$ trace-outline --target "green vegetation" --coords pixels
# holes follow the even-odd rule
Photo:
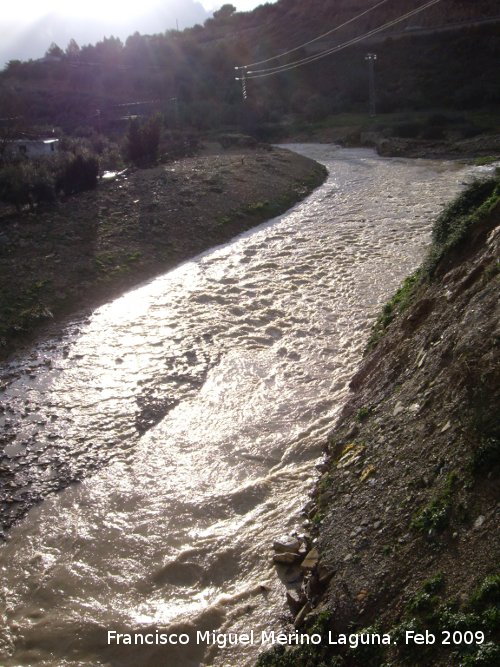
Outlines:
[[[345,664],[361,667],[388,667],[392,665],[406,665],[414,667],[426,667],[437,662],[438,656],[447,655],[459,664],[469,666],[496,667],[500,656],[498,642],[500,627],[500,575],[488,575],[463,603],[445,597],[446,583],[442,573],[438,573],[425,581],[409,600],[399,622],[391,628],[383,630],[378,623],[355,631],[357,633],[389,633],[393,641],[392,645],[360,645],[356,648],[346,650],[347,664],[344,660],[344,655],[337,647],[327,645],[323,642],[318,646],[277,647],[261,655],[256,667],[340,667]],[[335,621],[334,615],[324,611],[309,623],[308,634],[318,633],[326,638],[328,630]],[[408,630],[424,634],[427,630],[436,636],[435,644],[407,644],[405,634]],[[473,639],[472,644],[463,641],[447,646],[442,645],[443,631],[464,633],[468,632]]]
[[[315,527],[318,527],[322,522],[324,518],[324,514],[319,510],[312,516],[311,520],[311,524]]]
[[[454,645],[452,649],[455,659],[463,665],[483,665],[487,667],[494,667],[498,662],[500,655],[499,647],[492,642],[499,637],[500,623],[500,575],[488,575],[469,596],[466,602],[460,603],[452,599],[443,599],[445,584],[444,577],[440,573],[425,582],[409,601],[403,619],[392,631],[393,636],[403,638],[406,630],[422,632],[428,630],[441,638],[443,631],[459,632],[484,633],[484,640],[480,643],[474,642],[468,645],[464,642]],[[408,665],[427,665],[432,663],[434,656],[443,648],[437,644],[424,646],[398,645],[397,654],[398,658]]]
[[[144,254],[140,251],[133,251],[124,253],[114,252],[102,252],[95,255],[94,259],[95,267],[101,276],[108,278],[116,274],[125,273],[129,271],[131,267],[141,259]]]
[[[432,235],[432,246],[424,263],[423,272],[423,278],[432,279],[440,262],[452,251],[462,246],[468,239],[472,230],[486,217],[500,200],[500,186],[498,178],[491,178],[486,180],[476,181],[470,186],[453,202],[443,211],[434,224]]]
[[[356,420],[361,423],[362,422],[368,419],[372,411],[372,408],[364,406],[358,410],[356,414]]]
[[[402,313],[411,303],[420,280],[420,271],[418,270],[404,280],[402,285],[388,302],[384,306],[381,313],[374,324],[365,352],[365,354],[375,347],[384,334],[385,330],[398,314]]]
[[[388,327],[398,315],[405,311],[415,299],[421,284],[434,279],[438,266],[453,252],[465,246],[466,242],[470,240],[472,234],[500,201],[500,178],[496,177],[475,181],[442,212],[433,226],[431,246],[421,268],[405,279],[402,285],[390,300],[385,304],[372,329],[365,351],[365,355],[376,346],[385,333]],[[498,261],[491,264],[485,272],[483,280],[490,280],[495,277],[499,270]]]
[[[0,348],[9,333],[27,331],[35,323],[52,318],[52,313],[48,306],[52,292],[52,286],[50,282],[46,280],[36,280],[19,292],[17,298],[14,302],[10,296],[4,289],[0,288],[0,312],[2,312],[2,318],[0,318]]]
[[[138,119],[134,119],[130,122],[125,144],[125,155],[128,160],[137,165],[142,165],[155,162],[158,157],[162,124],[162,117],[157,113],[146,121],[141,123]]]
[[[322,638],[322,642],[318,645],[305,644],[298,646],[287,647],[283,646],[277,646],[261,655],[257,661],[256,667],[340,667],[343,663],[337,657],[333,657],[328,656],[328,644],[327,642],[328,632],[331,627],[333,619],[333,614],[329,612],[322,612],[316,616],[302,632],[310,635],[319,634]]]
[[[444,577],[442,573],[438,573],[438,574],[424,582],[419,590],[411,599],[407,605],[408,612],[424,615],[432,612],[433,610],[439,602],[438,594],[442,592],[444,588]]]
[[[479,157],[474,160],[474,164],[477,166],[484,166],[497,162],[499,158],[495,156],[485,156],[483,157]]]
[[[52,158],[36,160],[22,160],[10,163],[5,163],[0,169],[0,201],[14,205],[18,211],[24,206],[29,206],[32,210],[38,205],[44,203],[53,203],[60,195],[68,195],[96,187],[99,170],[99,164],[98,159],[95,155],[87,153],[64,153]]]
[[[458,479],[456,473],[452,472],[447,476],[443,491],[426,505],[420,509],[414,514],[410,523],[410,528],[415,531],[426,533],[430,531],[443,532],[449,523],[451,510],[453,493]]]

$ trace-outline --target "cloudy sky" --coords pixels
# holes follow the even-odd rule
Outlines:
[[[15,0],[0,10],[0,68],[11,59],[25,59],[41,57],[53,41],[64,49],[72,37],[81,45],[98,41],[104,36],[114,35],[124,39],[136,30],[145,34],[159,32],[176,27],[177,21],[180,29],[203,22],[212,14],[213,10],[225,4],[224,0]],[[239,11],[247,11],[261,4],[267,0],[229,0]]]

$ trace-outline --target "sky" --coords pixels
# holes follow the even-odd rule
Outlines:
[[[94,43],[106,36],[117,36],[124,40],[136,30],[144,34],[156,33],[179,26],[180,30],[198,23],[202,24],[221,5],[226,4],[225,0],[15,0],[0,9],[0,69],[11,59],[23,60],[42,57],[53,41],[64,49],[72,37],[80,45]],[[228,0],[240,11],[249,11],[267,0]]]

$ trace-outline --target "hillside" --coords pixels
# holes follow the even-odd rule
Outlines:
[[[461,110],[499,107],[497,23],[480,23],[500,15],[495,0],[466,1],[446,0],[376,36],[376,42],[361,43],[332,56],[282,74],[248,82],[248,100],[243,102],[240,84],[234,80],[234,66],[264,59],[307,41],[379,4],[371,1],[280,0],[245,13],[234,12],[228,4],[202,26],[145,36],[135,32],[124,43],[111,36],[93,46],[70,45],[66,52],[52,47],[51,58],[23,63],[13,60],[0,75],[0,117],[22,117],[25,124],[42,123],[72,131],[86,127],[118,133],[125,124],[119,119],[134,113],[147,114],[160,109],[165,115],[167,124],[187,126],[203,130],[242,125],[256,133],[265,133],[265,126],[291,114],[306,120],[317,120],[333,113],[367,110],[367,73],[364,58],[367,48],[377,48],[377,97],[380,112],[439,108]],[[328,37],[325,46],[329,47],[375,28],[415,7],[416,2],[390,0]],[[321,47],[323,41],[280,60],[281,64],[296,60]],[[456,26],[449,33],[421,30]]]
[[[420,271],[408,279],[386,307],[375,325],[366,357],[351,382],[352,396],[328,441],[327,458],[308,515],[319,554],[312,558],[300,592],[288,591],[297,629],[323,636],[321,645],[277,650],[261,657],[258,666],[293,667],[375,667],[384,665],[485,666],[498,665],[498,606],[500,602],[498,509],[500,364],[499,325],[500,186],[496,180],[474,185],[441,215],[435,225],[431,250]],[[362,634],[389,633],[390,646],[364,645],[353,647],[327,644],[327,633],[354,635],[353,646]],[[407,641],[407,632],[432,632],[436,643]],[[447,647],[445,631],[458,633]],[[464,637],[466,632],[477,633],[468,644]]]

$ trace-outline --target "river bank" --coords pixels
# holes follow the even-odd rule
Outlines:
[[[58,204],[36,212],[6,213],[0,220],[0,358],[30,340],[51,322],[85,307],[95,307],[137,284],[167,270],[199,253],[225,241],[259,223],[283,212],[308,194],[326,178],[325,170],[313,161],[286,150],[265,147],[253,149],[237,149],[189,158],[152,168],[130,170],[109,181],[101,181],[97,189],[73,196]]]
[[[411,113],[409,114],[382,114],[372,117],[360,115],[347,115],[317,123],[302,123],[300,127],[290,126],[278,126],[275,131],[283,142],[299,142],[332,143],[348,147],[373,147],[379,155],[386,157],[401,157],[417,159],[457,160],[473,164],[500,159],[500,128],[494,116],[473,114],[467,117],[444,113],[426,114]]]
[[[355,667],[383,665],[498,665],[498,605],[500,601],[498,507],[499,444],[498,407],[500,398],[499,313],[498,303],[500,240],[500,186],[492,182],[468,190],[438,218],[433,231],[433,244],[419,272],[411,276],[384,308],[373,329],[364,361],[350,383],[352,395],[328,441],[326,460],[310,506],[306,510],[315,549],[307,558],[305,549],[290,562],[301,564],[305,577],[301,588],[288,594],[295,627],[323,637],[319,645],[277,650],[260,657],[259,667],[306,667],[321,664]],[[430,633],[436,641],[408,641],[407,632]],[[375,633],[386,634],[386,645],[361,640]],[[328,634],[353,636],[353,641],[328,643]],[[454,639],[446,645],[447,632]],[[472,640],[463,639],[468,631]]]

